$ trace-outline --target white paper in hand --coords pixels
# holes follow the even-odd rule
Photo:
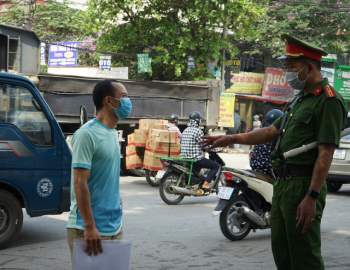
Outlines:
[[[88,256],[84,250],[85,246],[85,242],[82,240],[76,240],[74,246],[73,263],[73,270],[129,270],[131,250],[131,242],[126,241],[112,240],[103,240],[102,243],[103,253],[96,256]]]

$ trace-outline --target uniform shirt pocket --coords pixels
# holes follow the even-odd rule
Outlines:
[[[296,113],[294,119],[295,125],[298,126],[308,126],[310,129],[310,124],[313,118],[313,112],[308,110],[303,110],[301,111]]]

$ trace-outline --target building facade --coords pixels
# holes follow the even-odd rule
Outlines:
[[[5,71],[25,74],[30,75],[35,75],[39,73],[40,67],[40,41],[34,32],[27,30],[22,28],[5,25],[0,24],[0,71]]]

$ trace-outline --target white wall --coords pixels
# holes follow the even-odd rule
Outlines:
[[[49,67],[48,69],[48,73],[52,74],[61,75],[71,75],[75,76],[92,77],[102,78],[119,79],[128,79],[128,67],[115,67],[110,70],[112,71],[103,71],[96,67]]]

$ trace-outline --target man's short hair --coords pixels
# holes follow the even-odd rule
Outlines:
[[[105,97],[110,96],[114,97],[116,89],[115,88],[112,80],[105,80],[98,82],[95,86],[93,92],[93,101],[97,111],[99,111],[103,106],[103,101]]]

